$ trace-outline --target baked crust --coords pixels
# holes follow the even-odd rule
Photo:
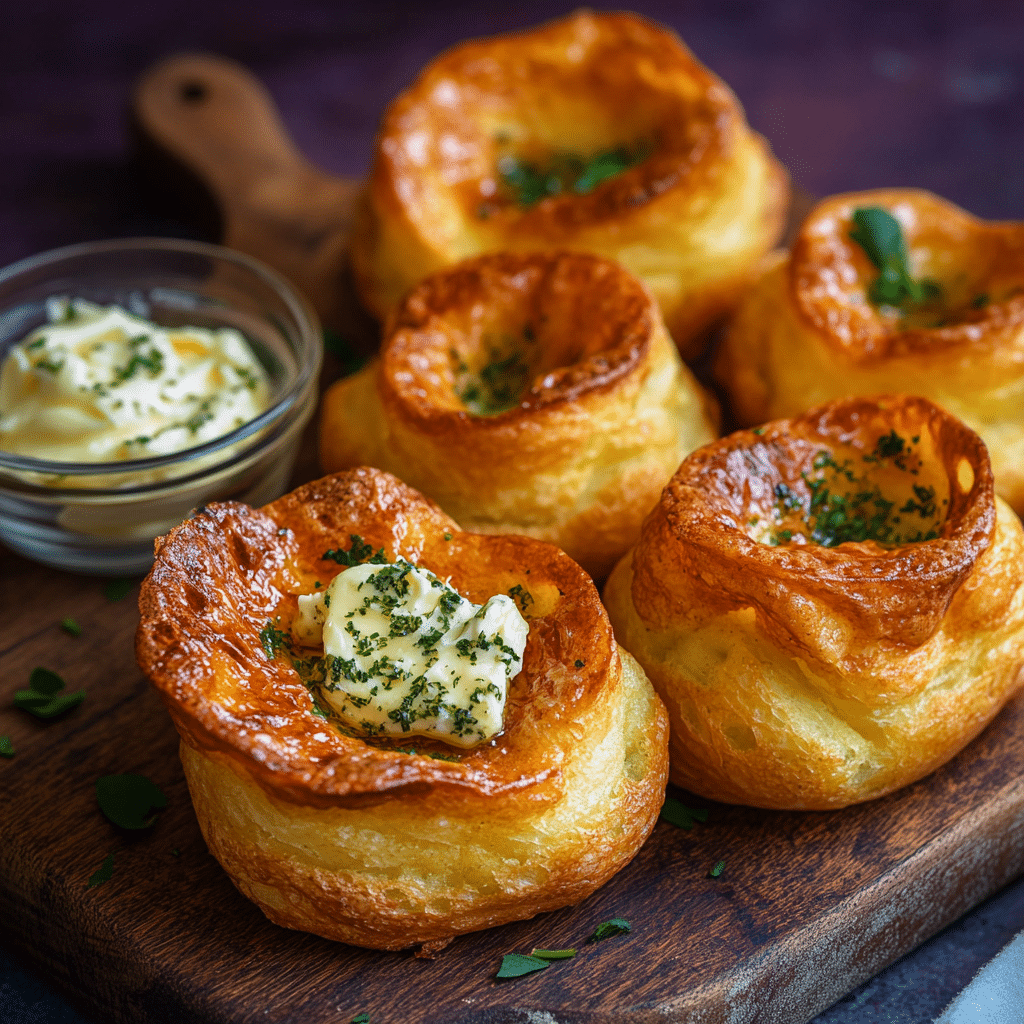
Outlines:
[[[667,723],[664,709],[635,662],[618,650],[593,583],[569,558],[552,546],[526,538],[480,536],[463,532],[432,503],[385,473],[366,468],[312,482],[258,511],[236,503],[213,504],[157,542],[156,564],[141,588],[137,660],[163,698],[181,736],[183,762],[203,836],[236,885],[276,923],[359,945],[390,950],[430,942],[578,902],[631,859],[652,829],[662,802],[667,771]],[[297,595],[327,584],[341,567],[321,556],[330,549],[348,548],[353,533],[386,553],[427,567],[477,604],[520,583],[533,596],[525,611],[531,625],[522,672],[511,681],[503,733],[468,752],[418,735],[414,753],[402,752],[399,744],[350,737],[322,718],[289,658],[268,658],[259,633],[271,620],[287,630],[297,610]]]
[[[788,202],[788,177],[763,138],[750,130],[733,92],[695,59],[675,34],[634,14],[580,12],[529,30],[464,43],[437,57],[387,109],[379,132],[373,168],[354,225],[352,264],[365,305],[382,320],[417,279],[482,252],[572,248],[597,253],[620,262],[648,284],[661,306],[671,334],[687,358],[700,353],[705,329],[735,304],[760,259],[780,238]],[[525,208],[502,196],[498,162],[503,153],[542,162],[565,152],[585,156],[639,143],[654,148],[650,157],[581,194],[568,189]]]
[[[353,376],[337,382],[325,395],[321,416],[321,462],[326,472],[368,463],[387,470],[434,499],[466,529],[478,532],[524,534],[555,543],[600,580],[635,540],[642,522],[684,455],[717,435],[717,408],[681,362],[650,295],[636,279],[612,262],[582,253],[487,254],[431,276],[414,288],[390,318],[381,357]],[[486,375],[489,347],[496,344],[522,367],[522,391],[496,416],[470,412],[460,390],[460,366]]]
[[[619,642],[638,659],[670,709],[672,782],[716,800],[773,808],[827,809],[876,797],[919,779],[960,751],[1024,683],[1024,540],[1019,520],[994,494],[985,446],[974,433],[925,399],[900,397],[844,399],[755,431],[740,431],[702,449],[686,459],[643,528],[640,542],[611,575],[603,595]],[[763,543],[753,537],[758,522],[775,520],[780,496],[798,495],[807,509],[822,451],[868,454],[863,466],[883,465],[872,453],[891,433],[919,440],[920,463],[906,461],[909,485],[931,489],[941,523],[933,539],[887,547],[871,539],[828,547],[813,543]]]
[[[716,375],[727,390],[737,422],[744,425],[795,415],[818,403],[846,395],[897,392],[919,394],[932,399],[981,435],[989,449],[997,491],[1019,514],[1024,512],[1024,224],[985,222],[927,192],[912,190],[878,190],[831,197],[814,208],[802,225],[789,256],[780,253],[767,260],[758,282],[747,294],[729,324],[716,363]],[[851,218],[857,208],[874,206],[888,210],[901,224],[915,276],[938,279],[948,296],[949,322],[941,326],[909,325],[867,301],[866,291],[878,272],[860,246],[850,238]]]

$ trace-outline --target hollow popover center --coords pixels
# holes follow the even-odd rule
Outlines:
[[[529,416],[534,410],[577,400],[592,392],[604,390],[641,365],[650,348],[654,323],[650,299],[642,285],[610,262],[581,253],[495,254],[466,264],[454,271],[428,279],[411,294],[388,327],[391,339],[383,354],[381,386],[413,417],[430,421],[472,417],[484,426],[487,419]]]
[[[754,606],[773,616],[800,618],[802,604],[822,602],[855,623],[866,642],[886,637],[900,643],[917,644],[934,631],[950,601],[992,539],[995,520],[992,474],[984,445],[976,434],[926,399],[896,396],[848,399],[750,431],[741,431],[696,451],[683,462],[645,526],[634,560],[633,600],[639,613],[653,622],[671,618],[673,586],[695,587],[702,597],[692,605],[709,614]],[[803,596],[780,604],[782,592]]]

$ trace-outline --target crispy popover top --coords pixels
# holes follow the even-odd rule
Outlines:
[[[553,545],[520,537],[464,534],[431,502],[386,473],[363,468],[312,482],[260,510],[229,502],[208,506],[159,541],[155,565],[141,588],[137,660],[161,694],[184,739],[194,747],[227,755],[272,795],[306,806],[356,805],[393,796],[436,793],[453,807],[500,795],[503,811],[542,806],[561,796],[561,765],[580,720],[595,712],[606,687],[618,685],[621,668],[608,622],[591,579]],[[503,732],[487,743],[465,752],[417,735],[414,754],[397,749],[403,744],[355,738],[318,713],[312,696],[289,658],[269,657],[260,636],[269,623],[287,632],[297,608],[297,595],[313,592],[316,582],[326,585],[342,567],[324,553],[349,549],[355,535],[393,560],[401,558],[428,568],[476,604],[520,586],[529,596],[524,611],[531,627],[521,671],[510,683]]]
[[[641,283],[610,261],[579,252],[486,255],[434,276],[413,289],[389,321],[380,382],[384,402],[421,429],[444,430],[466,436],[498,435],[547,410],[557,415],[566,404],[612,388],[649,359],[656,322],[656,308]],[[492,370],[501,369],[501,380]]]
[[[374,164],[354,227],[352,263],[364,302],[381,320],[415,281],[439,269],[482,252],[575,248],[618,259],[654,290],[676,343],[688,350],[695,334],[731,306],[757,261],[776,242],[784,221],[789,179],[762,139],[749,129],[739,102],[725,84],[702,65],[673,33],[635,14],[579,12],[533,29],[462,43],[433,60],[387,109],[379,133]]]
[[[1000,352],[1002,359],[1019,362],[1024,354],[1024,223],[986,222],[926,191],[886,189],[836,196],[820,202],[802,224],[792,249],[789,287],[800,316],[832,345],[862,366],[914,353],[925,357],[957,347],[976,352]],[[874,207],[890,212],[901,228],[913,277],[935,283],[937,296],[911,313],[865,300],[879,271],[855,238],[854,211]]]
[[[753,606],[765,630],[788,649],[805,647],[828,660],[847,655],[869,659],[876,650],[918,646],[936,631],[954,595],[992,540],[995,521],[992,475],[984,445],[974,433],[926,399],[898,396],[841,400],[793,419],[735,433],[699,450],[685,460],[645,525],[633,559],[632,600],[640,617],[657,629],[681,618],[690,622]]]

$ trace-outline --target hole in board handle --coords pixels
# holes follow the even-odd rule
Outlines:
[[[195,80],[187,80],[182,82],[179,88],[180,97],[185,103],[192,104],[197,104],[203,102],[207,97],[208,91],[206,86],[202,82]]]

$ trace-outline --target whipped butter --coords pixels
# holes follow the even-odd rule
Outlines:
[[[118,306],[102,306],[82,300],[57,297],[47,300],[48,323],[11,348],[0,369],[0,450],[53,462],[119,462],[173,453],[218,438],[260,415],[270,404],[270,388],[266,373],[242,335],[232,328],[161,327]]]
[[[529,627],[512,598],[498,594],[479,606],[461,596],[453,587],[428,571],[403,561],[391,564],[363,564],[348,568],[335,577],[324,591],[298,597],[299,614],[292,627],[293,638],[306,646],[324,645],[323,697],[344,721],[368,736],[425,734],[460,747],[471,747],[490,739],[501,731],[509,681],[520,671]]]

